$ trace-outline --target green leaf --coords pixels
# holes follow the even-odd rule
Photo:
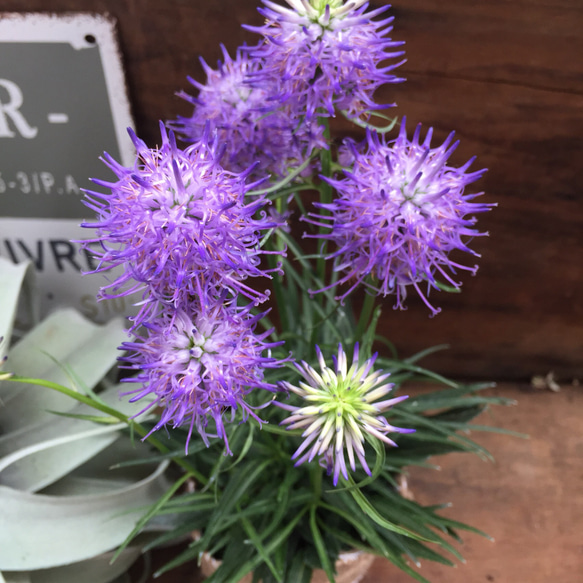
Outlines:
[[[0,515],[4,524],[10,524],[10,528],[0,528],[0,570],[27,570],[44,569],[81,561],[108,551],[123,542],[141,515],[140,510],[128,514],[127,510],[151,504],[167,491],[168,484],[164,475],[167,464],[163,464],[144,477],[143,471],[138,479],[134,477],[120,482],[123,473],[115,472],[115,478],[107,472],[108,479],[101,480],[100,494],[94,488],[94,481],[82,479],[82,474],[78,474],[74,494],[65,494],[73,490],[72,478],[67,478],[51,487],[49,492],[41,494],[31,494],[0,485]]]
[[[253,443],[254,432],[255,426],[247,422],[243,427],[247,430],[248,434],[246,438],[242,449],[237,458],[231,465],[227,467],[224,471],[230,471],[240,463],[244,459]]]
[[[392,557],[391,551],[369,522],[366,516],[358,511],[358,507],[347,494],[347,492],[343,492],[337,495],[338,500],[331,499],[334,503],[329,504],[321,501],[319,505],[325,510],[336,514],[352,525],[369,544],[380,554],[389,559]],[[339,507],[338,502],[345,502],[347,509]]]
[[[30,378],[38,378],[61,385],[67,385],[69,369],[89,387],[94,387],[116,363],[118,354],[117,347],[126,337],[122,319],[114,320],[103,326],[94,325],[72,309],[65,309],[54,312],[13,347],[9,352],[5,370]],[[7,382],[0,384],[0,398],[5,406],[0,409],[0,425],[4,432],[11,432],[52,417],[48,410],[68,412],[75,406],[74,401],[63,395],[36,385],[24,387]]]
[[[221,503],[212,514],[208,525],[200,542],[200,544],[203,549],[208,547],[212,537],[219,527],[225,516],[228,516],[234,510],[235,506],[241,498],[249,489],[270,462],[253,460],[241,468],[230,480],[221,497]]]
[[[74,419],[86,421],[104,425],[119,424],[119,419],[113,416],[93,415],[80,414],[60,412],[58,411],[48,411],[55,415],[69,418]]]
[[[386,120],[390,120],[390,123],[387,125],[379,127],[364,121],[358,118],[353,116],[349,116],[347,112],[343,111],[342,112],[346,119],[358,126],[364,129],[368,129],[375,132],[379,134],[383,134],[392,131],[395,126],[398,122],[398,116],[391,118],[385,116],[381,116],[378,112],[363,112]]]
[[[425,358],[430,355],[440,351],[449,349],[451,347],[447,344],[442,344],[440,345],[436,345],[423,350],[418,352],[410,357],[406,358],[405,361],[410,364],[413,364]]]
[[[383,357],[379,357],[377,360],[378,364],[386,368],[391,371],[396,371],[407,370],[436,381],[454,388],[457,388],[459,385],[443,376],[408,362]]]
[[[277,581],[282,581],[282,575],[278,569],[276,568],[271,560],[267,551],[262,543],[261,539],[258,535],[250,521],[243,517],[241,518],[241,522],[246,533],[255,547],[259,555],[270,570]]]
[[[150,506],[149,510],[140,517],[135,526],[115,552],[112,558],[112,563],[117,559],[134,538],[143,528],[149,520],[155,516],[160,508],[171,498],[186,481],[189,477],[186,473],[174,483],[154,504]]]
[[[280,531],[276,534],[266,546],[266,552],[271,553],[279,546],[285,543],[290,534],[301,519],[307,510],[307,507],[301,511]],[[261,558],[258,556],[245,562],[233,576],[232,581],[238,581],[249,572],[250,572],[261,562]]]
[[[276,193],[283,188],[302,173],[309,165],[312,161],[313,158],[308,158],[299,166],[291,171],[288,175],[278,182],[270,187],[266,189],[259,189],[255,191],[250,191],[246,193],[247,196],[262,195]]]
[[[293,556],[286,572],[286,577],[285,581],[297,583],[310,583],[313,570],[306,563],[304,553],[303,551],[299,551],[293,555]]]
[[[310,509],[310,528],[321,565],[327,576],[330,583],[335,583],[334,570],[329,558],[328,553],[323,541],[321,534],[317,525],[316,516],[317,506],[313,505]]]
[[[361,509],[367,516],[381,527],[402,535],[411,538],[427,542],[434,542],[435,538],[427,538],[419,535],[409,530],[399,526],[389,521],[379,514],[378,512],[360,490],[356,489],[353,489],[349,491],[351,495]],[[349,482],[354,485],[352,478],[349,478]]]
[[[0,344],[0,363],[4,357],[8,348],[17,311],[19,301],[23,291],[27,291],[28,306],[27,314],[33,318],[31,324],[35,324],[38,318],[38,304],[32,298],[31,290],[33,286],[32,281],[34,276],[31,262],[22,263],[15,265],[0,256],[0,307],[0,339],[4,339]]]

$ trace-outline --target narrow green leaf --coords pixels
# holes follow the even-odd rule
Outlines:
[[[523,439],[529,439],[530,435],[499,427],[464,423],[448,422],[444,425],[457,431],[463,430],[464,431],[476,431],[496,433],[510,436]]]
[[[338,499],[347,504],[348,510],[339,507],[336,500],[334,504],[330,504],[320,501],[320,507],[328,511],[336,514],[352,525],[369,544],[387,559],[391,559],[391,551],[372,526],[365,520],[365,516],[360,513],[356,504],[352,504],[352,500],[346,492],[338,494]]]
[[[235,467],[244,459],[253,443],[255,425],[248,423],[244,425],[248,432],[245,442],[241,451],[236,460],[231,465],[227,467],[224,471],[230,471]]]
[[[159,500],[154,504],[150,508],[138,521],[133,529],[124,541],[115,552],[111,560],[112,564],[116,560],[133,539],[143,528],[148,521],[155,516],[158,512],[180,487],[185,483],[189,476],[185,474],[175,482]]]
[[[299,166],[291,171],[288,175],[278,182],[270,187],[266,189],[261,189],[254,191],[250,191],[246,193],[247,196],[264,195],[268,194],[277,193],[280,189],[284,187],[301,174],[309,165],[312,161],[312,156],[306,160]]]
[[[300,551],[294,554],[288,569],[286,572],[286,581],[296,583],[310,583],[313,570],[306,563],[303,551]]]
[[[457,388],[458,384],[438,374],[408,362],[391,359],[384,357],[379,357],[377,360],[378,364],[384,367],[389,367],[390,369],[401,370],[408,370],[416,373],[420,375],[437,381],[453,388]]]
[[[410,357],[406,358],[405,361],[410,364],[414,364],[430,355],[440,351],[446,350],[450,348],[450,345],[446,344],[442,344],[440,345],[436,345],[423,350],[416,353]]]
[[[316,514],[317,506],[313,505],[310,509],[310,528],[321,565],[331,583],[335,583],[334,570],[333,568],[316,521]]]
[[[53,414],[59,416],[75,419],[83,420],[100,424],[119,424],[119,419],[115,417],[111,416],[107,416],[89,415],[69,413],[65,412],[53,411],[49,410],[48,412]]]
[[[255,547],[259,555],[270,570],[277,581],[282,581],[282,574],[274,565],[261,540],[250,521],[245,518],[241,518],[241,522],[246,533]]]
[[[434,542],[434,539],[423,537],[407,529],[401,527],[387,520],[380,515],[359,489],[352,489],[349,492],[358,505],[365,514],[380,526],[389,530],[407,537],[428,542]],[[350,477],[348,481],[354,484],[354,480]]]
[[[225,516],[230,514],[238,502],[256,480],[270,462],[269,460],[261,462],[254,460],[242,467],[240,471],[231,478],[221,497],[221,503],[213,513],[210,519],[208,527],[205,531],[201,541],[202,548],[206,548],[209,544],[212,537],[219,527]]]
[[[371,529],[372,533],[368,533],[368,527],[361,520],[357,520],[356,517],[362,518],[362,516],[355,507],[351,512],[342,511],[345,519],[352,524],[371,545],[375,550],[389,560],[399,568],[421,583],[431,583],[421,576],[415,571],[409,567],[405,561],[401,558],[397,552],[389,547],[385,541],[383,541],[375,531]],[[337,507],[320,503],[322,507],[327,508],[331,511],[337,513],[342,510]],[[349,503],[350,496],[344,491],[338,498],[346,497],[346,502]]]
[[[266,546],[266,552],[271,553],[278,547],[283,544],[301,519],[302,519],[308,508],[305,506],[287,526],[280,531],[273,538]],[[234,575],[232,579],[234,581],[238,581],[248,573],[252,571],[262,560],[258,556],[250,560],[246,561]]]
[[[358,118],[353,116],[349,116],[347,112],[343,111],[342,114],[350,121],[356,125],[364,129],[368,129],[379,134],[383,134],[392,131],[395,126],[398,122],[398,117],[390,118],[383,118],[390,121],[389,125],[379,127],[364,121]],[[382,116],[377,115],[378,118]]]

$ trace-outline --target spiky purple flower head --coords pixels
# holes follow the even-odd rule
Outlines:
[[[458,290],[461,284],[451,277],[459,269],[476,273],[477,266],[464,266],[449,258],[450,251],[458,249],[479,257],[464,241],[468,237],[487,235],[473,228],[476,222],[475,213],[488,211],[495,205],[470,202],[480,194],[463,194],[466,186],[481,177],[485,170],[466,173],[474,158],[459,168],[448,166],[448,159],[459,142],[453,142],[453,132],[440,147],[430,148],[432,129],[428,131],[424,141],[420,141],[421,125],[417,126],[413,138],[408,140],[403,117],[399,137],[391,144],[376,133],[368,131],[365,143],[352,148],[353,168],[345,171],[345,178],[327,180],[337,190],[338,198],[330,204],[316,204],[327,212],[322,215],[313,214],[310,222],[329,227],[330,232],[316,236],[334,241],[338,249],[328,256],[335,259],[335,270],[343,274],[338,283],[349,283],[351,287],[339,297],[344,298],[359,284],[365,282],[369,288],[383,295],[396,294],[396,307],[403,309],[408,287],[413,286],[434,315],[440,311],[429,303],[419,284],[427,283],[427,293],[430,288],[440,289],[449,286]]]
[[[376,354],[359,365],[359,347],[356,343],[350,369],[343,347],[339,344],[337,358],[333,354],[334,369],[328,367],[319,347],[315,347],[321,371],[316,370],[306,362],[293,363],[303,377],[298,386],[283,380],[279,385],[301,397],[305,402],[300,407],[278,402],[273,403],[291,412],[291,416],[282,421],[290,429],[304,429],[302,436],[304,440],[292,457],[296,466],[311,461],[317,456],[329,475],[333,473],[333,482],[336,486],[341,473],[348,480],[348,471],[345,458],[346,452],[351,470],[356,471],[355,454],[367,474],[371,472],[366,462],[364,445],[365,439],[379,440],[395,447],[395,442],[386,436],[389,432],[408,433],[415,431],[392,426],[382,414],[399,402],[406,400],[406,395],[378,402],[393,389],[393,384],[385,382],[390,375],[381,370],[373,371]]]
[[[117,266],[123,266],[123,273],[101,291],[103,297],[122,296],[142,289],[146,301],[181,307],[210,284],[219,289],[230,289],[233,295],[241,293],[257,303],[266,299],[266,294],[252,290],[245,282],[246,278],[269,275],[260,265],[262,252],[260,245],[263,234],[279,224],[261,208],[268,202],[261,196],[245,196],[256,185],[245,182],[250,169],[240,174],[225,171],[218,163],[222,153],[217,140],[210,142],[208,133],[183,151],[177,147],[172,131],[168,137],[162,125],[162,147],[150,149],[131,132],[138,154],[134,167],[124,168],[106,154],[105,161],[119,179],[116,183],[95,182],[110,189],[109,193],[90,192],[86,205],[98,214],[98,222],[82,224],[97,231],[96,238],[84,242],[99,259],[98,271],[105,271]]]
[[[131,401],[150,398],[145,410],[155,407],[164,408],[153,432],[168,424],[177,427],[186,425],[189,429],[187,445],[194,428],[208,446],[210,436],[224,439],[228,450],[224,421],[233,421],[237,410],[241,411],[244,422],[250,415],[260,421],[252,407],[244,399],[253,389],[275,392],[278,388],[264,380],[264,369],[280,367],[283,361],[271,357],[270,349],[281,344],[266,341],[272,330],[257,335],[254,331],[256,324],[265,314],[250,315],[250,305],[242,309],[224,297],[215,298],[212,293],[192,302],[182,310],[164,312],[151,322],[144,325],[145,333],[133,342],[126,342],[120,348],[131,352],[121,358],[129,369],[139,371],[138,375],[124,380],[141,386],[127,394],[133,394]]]
[[[238,49],[234,60],[222,45],[224,60],[215,71],[201,58],[202,65],[208,78],[204,85],[189,77],[189,82],[200,91],[195,98],[184,92],[177,94],[194,105],[192,117],[179,117],[168,125],[177,131],[185,141],[194,142],[200,139],[208,123],[226,146],[220,162],[225,169],[241,173],[255,163],[252,177],[263,177],[267,174],[283,177],[292,169],[298,167],[309,158],[314,148],[326,147],[323,137],[323,128],[314,123],[300,123],[289,107],[281,106],[275,107],[273,98],[276,86],[273,79],[268,79],[260,85],[252,86],[249,82],[250,77],[260,72],[263,66],[262,60],[248,55],[244,47]]]
[[[265,40],[251,53],[265,62],[264,68],[254,75],[254,83],[259,84],[271,79],[279,80],[279,99],[290,103],[293,110],[301,112],[309,119],[319,115],[334,116],[335,108],[355,117],[366,111],[389,107],[374,103],[373,93],[382,84],[403,81],[390,73],[404,61],[382,66],[386,60],[401,56],[404,52],[393,50],[403,44],[387,38],[393,17],[378,21],[372,20],[390,7],[385,6],[367,13],[368,2],[360,0],[286,0],[291,9],[267,0],[262,0],[266,7],[258,10],[267,19],[264,26],[247,28],[262,35]]]

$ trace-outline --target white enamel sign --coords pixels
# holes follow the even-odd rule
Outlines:
[[[83,219],[94,220],[93,213],[82,204],[83,188],[96,189],[89,178],[113,179],[113,175],[99,159],[105,150],[124,165],[133,164],[134,150],[125,128],[132,126],[123,73],[114,33],[114,22],[105,17],[96,15],[1,14],[0,19],[0,255],[15,262],[30,259],[36,267],[37,283],[42,295],[41,310],[44,315],[59,305],[73,306],[95,321],[104,321],[115,315],[127,313],[128,299],[96,303],[95,294],[104,281],[102,275],[81,276],[80,272],[93,269],[92,257],[71,241],[91,237],[92,233],[78,226]]]

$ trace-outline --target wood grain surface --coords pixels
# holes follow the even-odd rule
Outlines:
[[[521,379],[553,370],[562,381],[583,375],[583,109],[583,3],[578,0],[493,0],[489,2],[397,0],[392,9],[395,19],[393,38],[406,41],[407,62],[400,71],[408,82],[379,90],[378,99],[399,103],[394,113],[407,115],[409,127],[419,122],[436,128],[436,143],[454,129],[462,142],[453,159],[458,164],[477,154],[476,166],[490,169],[477,187],[486,191],[484,202],[499,202],[498,209],[479,218],[479,226],[491,234],[472,243],[482,256],[477,277],[462,276],[464,283],[462,294],[433,296],[444,311],[431,320],[421,302],[412,298],[407,312],[394,312],[387,300],[381,326],[404,356],[435,344],[448,343],[452,349],[434,356],[426,364],[455,377]],[[232,51],[243,42],[254,44],[257,38],[240,27],[241,23],[261,24],[254,0],[0,0],[0,11],[81,11],[106,12],[117,18],[130,98],[139,134],[153,146],[158,140],[158,121],[190,113],[190,107],[174,94],[187,86],[187,74],[204,81],[199,55],[213,65],[220,56],[219,42]],[[370,2],[374,8],[383,2]]]

